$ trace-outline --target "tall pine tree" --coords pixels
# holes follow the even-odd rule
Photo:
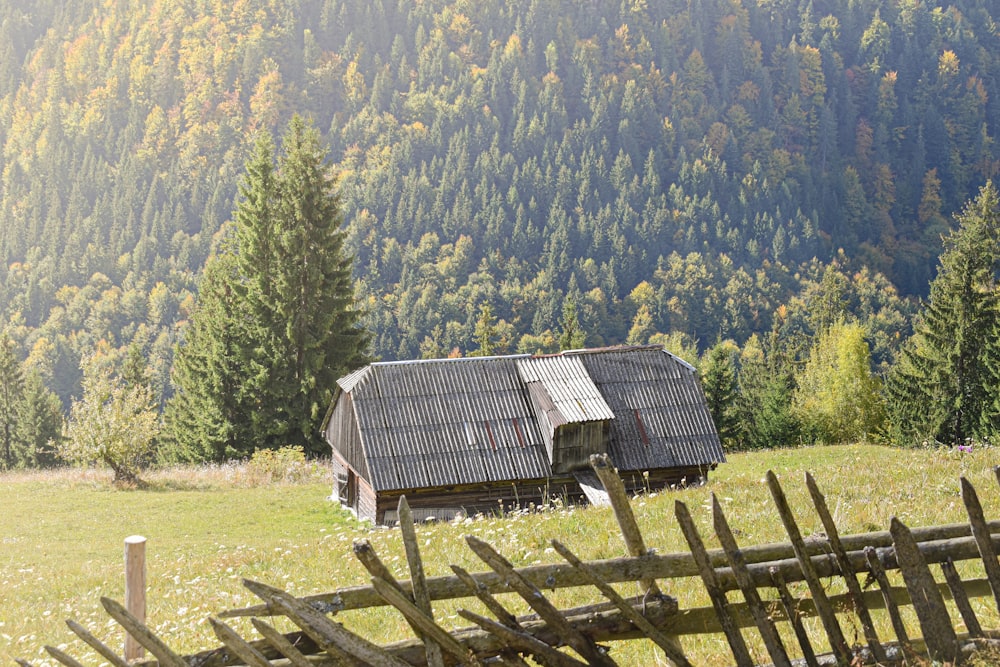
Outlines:
[[[337,377],[368,362],[369,335],[359,324],[362,313],[356,306],[352,274],[353,258],[346,253],[335,180],[327,166],[318,131],[297,116],[291,121],[276,161],[270,138],[260,138],[249,161],[234,216],[234,242],[213,261],[223,264],[203,278],[199,303],[184,344],[177,349],[174,380],[177,392],[168,409],[169,429],[184,458],[222,458],[285,445],[301,445],[314,454],[324,450],[318,431],[319,422],[330,401]]]
[[[905,444],[925,440],[936,440],[950,444],[961,444],[967,439],[987,439],[996,433],[998,425],[997,408],[1000,361],[1000,344],[997,340],[1000,311],[997,293],[997,278],[1000,267],[1000,199],[995,185],[990,181],[956,218],[959,228],[945,238],[938,273],[931,285],[929,298],[914,328],[914,334],[903,347],[900,358],[887,379],[893,435]]]

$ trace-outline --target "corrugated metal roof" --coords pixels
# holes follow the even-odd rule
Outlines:
[[[578,356],[548,356],[518,360],[517,367],[520,377],[527,384],[538,383],[543,387],[555,408],[562,417],[561,423],[575,423],[610,420],[615,416],[591,378],[584,365]]]
[[[580,351],[545,357],[518,356],[376,363],[341,378],[337,385],[351,394],[374,490],[381,491],[545,478],[552,475],[541,428],[532,405],[527,385],[534,382],[542,385],[561,415],[574,421],[611,420],[610,457],[620,470],[646,470],[665,467],[705,465],[726,460],[693,369],[657,346]]]
[[[612,422],[609,454],[616,467],[622,470],[644,470],[667,467],[706,465],[724,461],[725,457],[694,369],[678,358],[657,348],[638,348],[573,354],[580,359],[617,418]]]

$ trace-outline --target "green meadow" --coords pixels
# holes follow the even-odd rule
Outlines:
[[[121,645],[121,631],[100,608],[100,596],[124,599],[123,539],[136,533],[147,537],[148,625],[177,651],[189,653],[217,645],[206,618],[227,609],[253,605],[257,600],[240,584],[243,578],[256,579],[304,596],[369,581],[352,554],[353,541],[367,538],[399,578],[408,578],[399,532],[363,524],[329,501],[329,472],[319,465],[296,483],[273,483],[249,475],[239,466],[160,471],[149,475],[147,489],[114,489],[103,472],[73,470],[0,475],[0,665],[21,657],[35,664],[52,664],[42,645],[57,645],[89,665],[97,658],[65,628],[64,619],[73,618],[113,646]],[[718,545],[710,534],[710,493],[717,495],[742,546],[787,541],[763,478],[769,468],[778,474],[804,534],[822,530],[803,480],[804,471],[812,471],[843,534],[887,529],[893,515],[911,527],[964,521],[958,478],[964,475],[977,487],[988,519],[1000,519],[1000,489],[993,472],[1000,450],[984,448],[967,454],[945,449],[900,450],[863,444],[732,454],[703,487],[639,495],[632,504],[648,545],[662,553],[688,550],[673,516],[674,500],[686,502],[710,548]],[[561,560],[548,543],[555,537],[585,559],[613,558],[627,553],[609,508],[567,507],[558,497],[544,512],[530,507],[506,517],[487,516],[417,527],[428,576],[449,574],[451,562],[477,572],[487,568],[463,545],[466,534],[487,540],[517,566]],[[344,624],[384,643],[409,632],[396,613],[381,609],[342,614]],[[704,665],[727,661],[722,636],[682,638],[685,648]],[[616,644],[611,654],[623,664],[665,664],[650,641]],[[663,590],[678,597],[682,608],[709,605],[698,580],[661,581]],[[471,601],[435,603],[436,616],[447,626],[465,625],[455,613],[462,604],[479,610]],[[579,589],[552,595],[559,605],[596,602],[598,593]],[[998,627],[997,610],[984,599],[974,601],[984,627]],[[248,636],[254,636],[248,622],[232,622]],[[848,638],[860,637],[860,629],[846,627]],[[756,658],[764,659],[762,647],[754,646]]]

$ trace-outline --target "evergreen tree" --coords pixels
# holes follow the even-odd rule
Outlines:
[[[729,448],[734,444],[737,434],[737,416],[735,411],[736,391],[736,382],[734,356],[738,353],[738,349],[732,341],[722,341],[710,348],[703,357],[699,369],[699,373],[708,406],[723,446]]]
[[[301,445],[314,454],[324,451],[317,427],[331,399],[336,378],[368,361],[369,335],[358,325],[362,314],[355,303],[351,256],[345,250],[339,202],[317,131],[297,116],[291,122],[275,164],[268,138],[258,140],[241,188],[241,199],[234,214],[235,246],[224,249],[216,259],[216,271],[204,278],[198,308],[184,345],[178,348],[175,375],[177,394],[168,411],[171,436],[182,456],[219,458],[287,445]]]
[[[367,363],[370,336],[360,325],[362,311],[357,307],[353,277],[353,258],[344,248],[345,235],[335,179],[325,161],[327,153],[320,143],[319,132],[298,116],[293,117],[282,143],[283,154],[278,165],[275,250],[271,273],[262,280],[274,280],[269,312],[277,328],[270,330],[277,343],[259,416],[287,426],[286,433],[276,433],[268,445],[302,444],[315,454],[325,450],[318,434],[318,425],[329,405],[338,377]]]
[[[240,456],[252,450],[254,445],[251,427],[253,406],[248,399],[252,394],[242,380],[248,378],[241,354],[244,350],[238,302],[234,297],[234,285],[239,282],[234,254],[223,250],[209,260],[200,282],[197,306],[176,350],[172,376],[175,392],[167,404],[164,415],[166,443],[160,454],[163,459],[184,461],[221,460]]]
[[[55,465],[58,461],[57,449],[61,439],[61,431],[63,422],[62,405],[56,394],[47,388],[38,372],[29,370],[24,373],[23,395],[18,412],[18,418],[16,462],[17,467],[49,467]]]
[[[23,390],[23,378],[21,366],[15,354],[15,344],[5,332],[0,335],[0,469],[9,469],[14,466],[20,403]]]
[[[1000,368],[1000,344],[997,340],[1000,312],[997,296],[997,273],[1000,268],[1000,199],[995,185],[990,181],[956,218],[959,228],[945,238],[938,273],[931,285],[929,298],[914,327],[914,334],[906,343],[887,381],[892,423],[892,436],[906,443],[925,440],[936,440],[950,444],[961,444],[969,438],[987,439],[997,432]]]

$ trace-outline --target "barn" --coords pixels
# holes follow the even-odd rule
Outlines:
[[[589,466],[590,454],[607,453],[630,490],[654,490],[668,485],[700,482],[725,456],[693,367],[658,346],[633,346],[570,351],[548,356],[519,355],[373,363],[341,378],[321,429],[331,447],[335,475],[333,497],[361,517],[379,524],[394,524],[399,497],[405,494],[415,517],[444,519],[542,502],[559,496],[571,500],[596,496],[599,484]]]

